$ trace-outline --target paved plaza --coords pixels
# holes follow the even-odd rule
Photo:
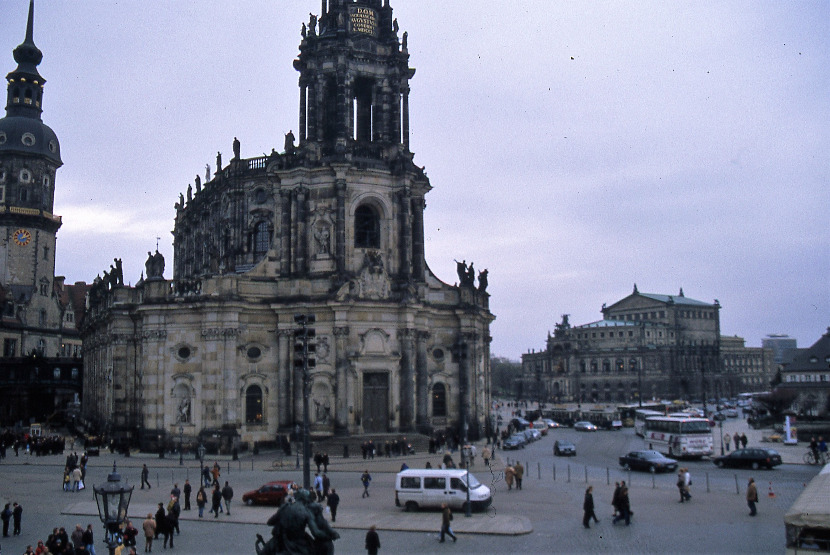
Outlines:
[[[458,512],[452,524],[459,537],[458,544],[436,542],[441,518],[438,512],[406,513],[394,506],[394,477],[403,462],[412,467],[440,464],[440,456],[423,454],[370,460],[333,457],[328,475],[342,499],[335,527],[342,536],[335,544],[337,553],[365,553],[362,540],[369,525],[377,525],[382,543],[381,553],[480,553],[486,550],[498,553],[780,553],[784,545],[783,514],[819,468],[790,463],[771,471],[737,471],[716,469],[708,460],[689,464],[694,478],[692,502],[679,505],[673,476],[623,472],[616,464],[616,455],[638,441],[629,430],[578,435],[580,456],[569,460],[551,456],[552,434],[522,451],[499,452],[491,470],[485,468],[479,459],[472,470],[479,480],[493,488],[493,504],[487,511],[468,518]],[[123,478],[138,487],[141,465],[146,463],[151,470],[152,490],[135,489],[129,512],[137,524],[161,502],[166,502],[174,483],[183,484],[185,477],[198,484],[199,462],[189,458],[180,467],[178,459],[136,454],[130,457],[106,453],[90,460],[86,491],[64,494],[60,487],[64,456],[6,458],[0,465],[0,496],[6,502],[18,501],[24,506],[23,534],[2,540],[3,554],[22,554],[26,546],[46,537],[55,525],[71,531],[76,523],[93,524],[100,553],[106,553],[91,487],[104,482],[114,460]],[[302,472],[296,469],[272,470],[273,454],[263,452],[255,457],[243,456],[237,462],[221,457],[222,481],[228,480],[236,491],[231,516],[197,518],[194,493],[193,511],[182,513],[181,530],[174,552],[181,554],[252,553],[255,534],[270,535],[266,522],[276,508],[241,506],[241,494],[273,479],[290,479],[302,483]],[[615,481],[629,481],[634,517],[630,526],[612,525],[610,501]],[[520,458],[527,468],[523,491],[508,491],[502,477],[503,463]],[[600,523],[587,530],[581,524],[583,494],[587,484],[592,485]],[[744,495],[749,475],[755,476],[761,496],[758,517],[749,517]],[[803,445],[794,447],[777,446],[787,462],[796,462],[807,448]],[[360,474],[367,469],[373,476],[370,498],[361,498]],[[737,421],[727,421],[725,428],[742,425]]]

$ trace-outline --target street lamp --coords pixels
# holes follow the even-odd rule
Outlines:
[[[197,453],[200,463],[200,483],[204,484],[204,471],[203,460],[206,450],[205,446],[200,442],[197,449]]]
[[[97,487],[93,486],[94,495],[98,510],[99,517],[104,524],[107,533],[106,540],[110,555],[114,555],[120,539],[120,526],[126,518],[129,505],[134,486],[127,487],[125,483],[122,483],[121,478],[116,469],[116,464],[114,461],[112,473],[108,475],[106,483]]]
[[[183,427],[184,426],[180,425],[179,430],[180,434],[179,449],[180,454],[180,458],[179,462],[180,466],[183,466]]]
[[[311,380],[309,370],[316,367],[316,361],[314,355],[316,348],[314,341],[316,333],[313,327],[317,317],[313,314],[294,314],[294,320],[298,327],[294,331],[295,342],[294,347],[295,352],[294,367],[302,372],[303,396],[303,488],[311,490],[310,468],[309,419],[309,401]]]

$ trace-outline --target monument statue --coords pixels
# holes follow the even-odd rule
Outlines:
[[[330,525],[323,515],[323,509],[320,504],[312,502],[310,491],[301,488],[295,495],[295,502],[283,504],[279,509],[266,523],[272,527],[272,537],[267,543],[259,533],[255,545],[257,555],[274,555],[280,553],[303,555],[334,554],[334,541],[340,537],[338,533],[332,529]]]

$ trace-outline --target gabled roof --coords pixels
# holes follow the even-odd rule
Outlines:
[[[815,344],[808,348],[795,350],[791,360],[783,363],[785,372],[800,371],[818,371],[827,370],[830,365],[830,327],[827,331]]]

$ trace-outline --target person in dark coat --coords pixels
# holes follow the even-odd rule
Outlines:
[[[13,535],[20,535],[21,531],[21,522],[22,514],[23,510],[21,505],[14,501],[13,506],[12,514],[13,522]]]
[[[453,542],[457,542],[457,538],[453,532],[450,523],[453,518],[452,512],[447,503],[442,503],[441,507],[442,511],[442,525],[440,533],[440,537],[439,541],[444,543],[446,534],[453,538]]]
[[[336,514],[340,499],[335,489],[331,489],[331,490],[327,497],[327,502],[330,509],[332,518],[332,522],[336,522]]]
[[[163,503],[158,503],[158,508],[155,515],[156,526],[155,535],[155,539],[158,539],[160,535],[164,534],[167,527],[167,522],[166,515]]]
[[[9,537],[9,526],[11,519],[12,515],[11,504],[7,503],[4,508],[0,515],[0,519],[2,519],[3,529],[3,537]]]
[[[192,487],[188,480],[186,479],[183,489],[183,492],[185,497],[185,501],[184,510],[186,511],[191,510],[191,499]]]
[[[585,493],[583,508],[584,512],[583,523],[584,528],[590,528],[590,520],[593,518],[596,523],[599,523],[599,519],[596,517],[594,509],[594,502],[592,493],[593,487],[589,486]]]
[[[622,485],[620,491],[618,505],[619,514],[614,518],[613,523],[615,523],[620,520],[625,520],[626,525],[630,525],[630,518],[631,514],[630,507],[629,491],[626,485]]]
[[[366,535],[365,542],[365,548],[367,549],[368,555],[377,555],[378,551],[381,546],[378,534],[377,534],[375,525],[372,525]]]
[[[218,518],[218,515],[221,510],[222,494],[218,484],[215,484],[212,494],[212,507],[211,512],[215,513],[215,518]]]

